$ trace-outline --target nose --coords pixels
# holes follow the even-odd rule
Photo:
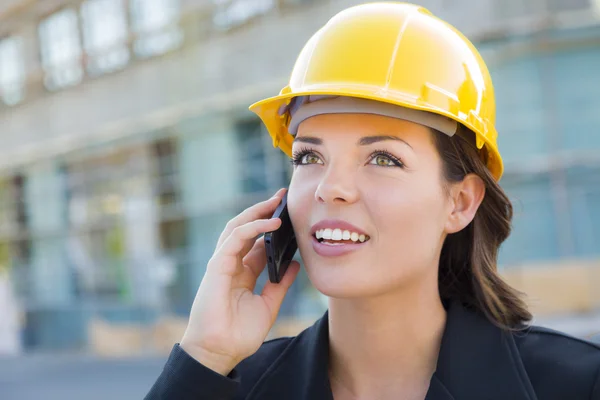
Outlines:
[[[315,192],[315,201],[322,203],[353,203],[357,201],[359,197],[359,191],[356,185],[355,176],[356,176],[355,171],[344,170],[344,169],[330,165],[320,182]]]

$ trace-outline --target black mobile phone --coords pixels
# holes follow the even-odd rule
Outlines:
[[[297,243],[295,235],[289,215],[287,207],[287,191],[281,202],[274,213],[272,218],[280,218],[282,222],[280,228],[275,231],[265,233],[264,238],[267,261],[267,267],[270,281],[274,283],[279,283],[284,275],[293,257],[297,250]]]

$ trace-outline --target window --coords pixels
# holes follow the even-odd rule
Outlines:
[[[240,173],[242,190],[244,194],[267,193],[288,185],[291,174],[291,165],[284,153],[277,149],[273,148],[271,138],[265,131],[261,122],[256,119],[239,121],[236,127],[241,156],[240,165]]]
[[[189,270],[195,266],[188,260],[190,223],[187,215],[183,214],[181,185],[180,178],[180,157],[177,141],[173,138],[162,138],[151,144],[154,172],[152,182],[154,189],[156,202],[158,206],[158,231],[160,246],[161,259],[156,268],[156,276],[164,287],[165,293],[165,307],[168,303],[171,307],[185,309],[189,303]]]
[[[216,12],[214,18],[214,22],[217,27],[223,29],[229,29],[242,24],[257,16],[265,14],[275,7],[275,0],[213,0],[213,2],[216,6]]]
[[[22,55],[22,41],[20,37],[9,37],[0,41],[0,98],[6,105],[14,105],[22,101],[24,97],[24,91],[25,77],[23,60]]]
[[[2,238],[0,242],[0,271],[4,268],[8,268],[12,276],[17,295],[24,299],[32,288],[29,280],[31,257],[31,238],[28,228],[29,223],[25,195],[26,182],[24,175],[0,178],[0,231]]]
[[[83,72],[81,64],[82,51],[79,38],[78,21],[77,13],[72,9],[65,9],[51,15],[40,23],[39,30],[42,63],[45,73],[44,83],[48,90],[55,90],[80,83],[83,77]]]
[[[5,236],[18,235],[27,225],[27,217],[25,209],[24,192],[24,178],[21,174],[11,178],[0,178],[0,232]]]
[[[131,20],[133,30],[137,36],[134,46],[135,54],[139,57],[150,57],[164,53],[177,47],[181,44],[183,37],[183,33],[177,24],[179,17],[179,0],[131,0],[130,4],[131,8]]]
[[[96,155],[82,160],[74,160],[69,164],[66,176],[68,188],[67,197],[69,212],[69,233],[67,247],[67,256],[72,267],[79,296],[90,300],[133,301],[142,304],[155,304],[161,291],[173,279],[175,258],[171,259],[171,249],[177,255],[177,248],[160,248],[160,210],[154,201],[153,170],[151,147],[145,145],[120,149],[116,151],[100,152]],[[170,226],[167,230],[174,235],[168,245],[173,247],[180,238],[182,227]]]
[[[157,203],[166,214],[178,210],[181,205],[181,191],[179,179],[179,156],[176,142],[172,139],[161,139],[152,144],[153,149],[155,168],[154,184],[156,185],[155,190],[157,197]]]
[[[91,76],[115,71],[125,66],[129,60],[129,53],[127,45],[128,35],[127,17],[122,0],[87,0],[82,5],[81,13],[83,21],[83,38],[85,51],[88,56],[86,68]]]
[[[132,187],[131,182],[140,174],[133,168],[128,168],[129,152],[123,151],[71,163],[66,169],[68,212],[70,231],[67,242],[67,256],[73,269],[77,291],[84,298],[122,299],[127,297],[129,284],[127,270],[125,220],[125,205],[128,195],[127,190]]]

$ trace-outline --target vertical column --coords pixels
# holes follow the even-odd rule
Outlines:
[[[66,226],[65,211],[65,195],[64,178],[56,162],[52,162],[34,166],[28,170],[25,189],[25,201],[28,206],[30,230],[34,238],[32,244],[31,288],[35,303],[49,307],[65,305],[71,301],[73,296],[71,272],[65,257],[64,234]]]
[[[125,201],[125,224],[126,256],[132,292],[132,299],[137,304],[156,307],[160,305],[163,298],[160,282],[156,270],[159,266],[160,248],[158,233],[158,208],[154,198],[151,173],[152,169],[149,148],[145,146],[133,150],[129,157],[129,166],[132,180],[125,183],[123,190]]]
[[[226,223],[237,211],[227,207],[227,203],[231,203],[240,192],[238,145],[235,141],[233,127],[223,119],[216,117],[188,119],[178,126],[181,133],[180,167],[181,175],[183,206],[188,217],[188,241],[189,245],[188,258],[188,286],[186,290],[192,300],[205,271],[206,265],[214,251],[216,242]]]
[[[22,25],[22,26],[18,33],[22,38],[23,64],[25,67],[25,75],[28,81],[25,90],[25,99],[35,97],[36,93],[44,90],[43,83],[43,74],[41,70],[42,68],[40,57],[40,48],[37,22],[34,19]]]

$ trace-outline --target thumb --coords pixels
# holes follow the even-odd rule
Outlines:
[[[300,269],[300,264],[296,261],[292,261],[279,284],[268,281],[264,287],[261,296],[264,300],[270,310],[272,321],[276,319],[279,309],[288,290],[291,286],[297,275]]]

